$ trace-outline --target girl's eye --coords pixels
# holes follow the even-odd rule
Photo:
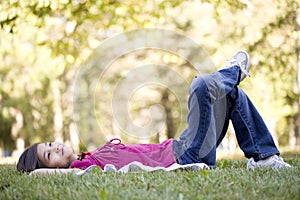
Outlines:
[[[50,148],[52,145],[51,141],[49,144]]]

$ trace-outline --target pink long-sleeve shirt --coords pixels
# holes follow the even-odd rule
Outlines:
[[[105,164],[112,164],[118,169],[132,162],[137,161],[147,166],[156,167],[168,167],[177,162],[176,161],[173,149],[173,139],[167,140],[159,144],[136,144],[126,145],[122,144],[120,139],[115,138],[109,141],[103,146],[97,149],[89,156],[80,160],[75,160],[70,166],[70,168],[76,168],[85,169],[92,165],[97,165],[104,169]]]

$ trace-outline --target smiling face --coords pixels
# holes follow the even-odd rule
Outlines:
[[[75,159],[76,161],[76,156],[73,152],[72,148],[66,146],[59,142],[49,142],[45,143],[41,143],[37,145],[37,149],[38,159],[46,166],[50,168],[63,168],[68,167]]]

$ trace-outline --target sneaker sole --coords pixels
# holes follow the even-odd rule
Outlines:
[[[241,76],[241,80],[243,80],[246,76],[250,77],[249,71],[250,69],[250,59],[249,54],[245,51],[239,51],[234,57],[241,65],[240,67],[242,72]]]

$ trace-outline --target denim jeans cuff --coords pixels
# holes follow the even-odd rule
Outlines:
[[[274,155],[278,155],[279,157],[280,153],[279,151],[272,151],[274,152],[263,153],[259,155],[259,160],[262,160]]]

